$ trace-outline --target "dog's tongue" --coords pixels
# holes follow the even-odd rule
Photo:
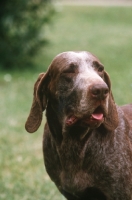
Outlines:
[[[99,121],[103,119],[103,113],[93,113],[92,116],[93,119],[98,120],[99,120]]]

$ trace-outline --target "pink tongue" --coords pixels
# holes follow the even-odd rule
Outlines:
[[[103,114],[101,113],[93,113],[92,116],[93,119],[98,120],[102,120],[103,118]]]

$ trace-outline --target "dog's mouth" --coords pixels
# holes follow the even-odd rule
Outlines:
[[[102,107],[100,106],[96,108],[93,113],[87,116],[85,116],[81,118],[75,116],[74,114],[67,117],[66,121],[66,125],[69,126],[71,126],[75,124],[76,125],[88,126],[93,127],[101,124],[102,123],[103,123],[105,115],[105,113]]]

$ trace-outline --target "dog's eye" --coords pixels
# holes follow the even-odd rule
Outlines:
[[[104,66],[99,63],[100,62],[94,61],[93,64],[94,68],[100,73],[103,72],[104,68]]]
[[[104,68],[103,66],[99,66],[98,68],[98,72],[103,72]]]
[[[77,72],[77,65],[75,63],[71,63],[68,68],[63,71],[63,73],[65,73],[72,74],[73,72],[73,74]]]

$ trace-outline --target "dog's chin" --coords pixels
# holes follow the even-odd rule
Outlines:
[[[87,120],[86,118],[86,120],[82,120],[80,125],[83,126],[88,127],[92,129],[97,128],[104,122],[104,117],[101,118],[103,119],[98,120],[91,118]]]
[[[80,126],[92,128],[97,128],[104,122],[105,114],[102,108],[99,107],[95,109],[92,114],[85,115],[83,116],[82,114],[82,117],[78,117],[74,114],[72,114],[68,116],[67,117],[65,122],[66,126],[70,127],[71,126]]]
[[[104,121],[104,117],[103,117],[99,119],[95,119],[91,116],[87,118],[83,118],[81,119],[74,116],[70,116],[72,117],[67,118],[66,122],[66,126],[70,127],[71,126],[79,126],[93,128],[98,128]]]

